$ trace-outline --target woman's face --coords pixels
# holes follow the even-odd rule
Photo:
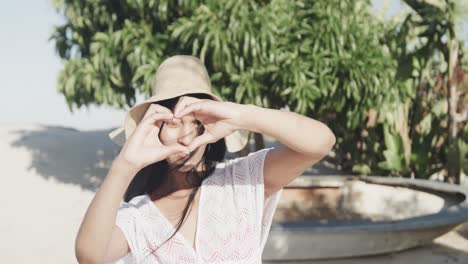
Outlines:
[[[202,124],[194,118],[193,113],[190,113],[179,119],[180,121],[179,123],[172,121],[165,121],[160,132],[160,141],[165,145],[170,145],[176,142],[184,146],[188,146],[198,135],[199,128]],[[183,164],[185,165],[178,170],[180,171],[188,171],[200,161],[206,148],[206,144],[202,144],[196,151],[193,157],[188,160]],[[180,154],[176,154],[169,156],[166,160],[171,167],[177,164],[182,162],[184,158]]]

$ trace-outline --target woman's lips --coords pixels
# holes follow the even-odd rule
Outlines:
[[[182,154],[177,154],[178,158],[177,157],[177,161],[182,161],[188,157],[188,155]]]
[[[177,154],[178,156],[184,158],[182,157],[187,157],[188,155],[184,153],[179,153]]]

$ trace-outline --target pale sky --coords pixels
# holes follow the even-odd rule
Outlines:
[[[59,57],[55,53],[53,42],[47,40],[50,36],[54,25],[59,24],[61,18],[55,11],[50,0],[16,0],[12,1],[4,1],[0,10],[0,30],[1,34],[0,49],[0,87],[2,96],[0,112],[0,124],[38,123],[52,125],[68,126],[83,130],[105,129],[122,125],[124,115],[123,111],[103,106],[93,106],[88,109],[83,108],[73,114],[69,113],[64,97],[56,91],[56,80],[62,65]]]
[[[1,35],[0,48],[0,88],[2,96],[0,111],[0,124],[14,124],[37,123],[52,125],[67,126],[83,130],[105,129],[122,125],[124,117],[124,111],[105,106],[92,106],[88,109],[82,108],[72,115],[68,110],[63,96],[56,91],[56,81],[58,73],[62,67],[60,59],[55,53],[53,43],[47,41],[51,34],[54,25],[59,24],[61,18],[55,11],[50,0],[16,0],[12,1],[3,1],[0,11],[0,31]],[[391,0],[390,16],[402,7],[398,0]],[[375,0],[375,7],[381,6],[384,0]],[[465,25],[464,33],[466,38],[468,26]],[[144,100],[140,96],[137,101]]]

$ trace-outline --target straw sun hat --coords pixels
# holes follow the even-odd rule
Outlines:
[[[191,93],[200,93],[210,95],[215,101],[223,102],[223,100],[211,92],[211,82],[206,68],[202,62],[197,58],[193,56],[181,55],[177,55],[168,58],[161,63],[157,70],[153,87],[153,95],[148,99],[131,107],[126,113],[123,127],[118,128],[109,133],[111,140],[121,146],[123,146],[125,142],[130,136],[135,129],[147,110],[151,103],[160,101]],[[248,131],[244,130],[238,130],[225,137],[225,142],[228,152],[234,152],[240,151],[247,143],[248,139]]]

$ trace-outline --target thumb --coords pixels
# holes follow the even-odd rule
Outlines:
[[[190,154],[190,152],[188,148],[184,146],[182,146],[178,144],[176,144],[169,146],[165,147],[165,155],[168,156],[175,154],[181,153]]]
[[[198,147],[204,144],[212,143],[211,142],[211,136],[210,136],[206,133],[197,137],[189,144],[188,149],[190,150],[194,150]]]

